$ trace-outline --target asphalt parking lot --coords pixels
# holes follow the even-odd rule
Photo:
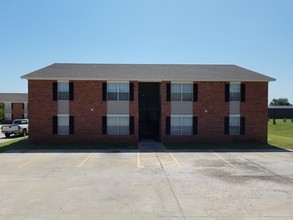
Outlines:
[[[243,151],[200,150],[191,152],[184,151],[162,152],[118,151],[74,151],[70,152],[46,151],[7,152],[0,154],[0,219],[206,219],[293,219],[293,152],[287,151],[258,151],[248,146],[247,150]]]

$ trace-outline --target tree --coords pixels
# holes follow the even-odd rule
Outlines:
[[[293,105],[289,103],[288,98],[277,98],[279,99],[274,99],[270,102],[270,106],[291,106]]]

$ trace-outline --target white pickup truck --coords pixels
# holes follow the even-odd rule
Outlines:
[[[2,125],[1,130],[2,133],[5,134],[6,138],[10,137],[11,134],[19,135],[23,136],[27,135],[29,130],[28,129],[28,119],[17,119],[13,121],[13,124],[9,125]]]

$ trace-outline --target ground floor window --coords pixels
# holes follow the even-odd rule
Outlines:
[[[230,115],[230,116],[225,118],[225,134],[228,135],[234,136],[239,135],[245,135],[245,117],[241,117],[240,115]]]
[[[58,115],[58,135],[69,135],[69,115]]]
[[[107,115],[107,134],[110,135],[129,135],[129,115]]]
[[[74,134],[74,117],[67,114],[60,114],[57,116],[53,116],[53,134],[58,135],[69,135]]]
[[[191,115],[186,116],[180,115],[171,115],[170,126],[170,134],[173,135],[192,135],[193,133],[193,116]]]
[[[12,119],[12,113],[5,113],[4,116],[4,121],[11,121]]]
[[[229,119],[229,135],[240,135],[240,116],[230,116]]]

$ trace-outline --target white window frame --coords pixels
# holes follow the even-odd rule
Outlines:
[[[233,136],[237,136],[240,135],[241,131],[240,132],[241,128],[241,116],[238,114],[230,114],[229,117],[229,135]],[[238,125],[236,125],[232,124],[231,118],[237,118],[238,120]],[[238,128],[238,131],[236,132],[232,132],[232,127],[235,128],[239,127]]]
[[[170,134],[175,136],[178,135],[193,135],[193,115],[171,115],[170,120]],[[191,122],[191,129],[190,133],[185,133],[182,128],[187,126],[183,126],[183,121],[182,119],[185,118],[190,118]],[[171,128],[176,126],[173,125],[172,127],[172,119],[174,119],[175,118],[180,118],[180,125],[176,127],[180,127],[180,133],[178,134],[179,133],[174,133],[174,130]]]
[[[108,81],[107,84],[107,100],[111,101],[129,101],[130,95],[130,90],[129,81],[119,81],[121,82]],[[116,93],[117,99],[109,99],[109,94],[110,92],[113,93]],[[128,94],[127,99],[123,99],[121,100],[120,93],[124,93],[123,92]],[[109,91],[110,86],[109,84],[115,85],[116,87],[115,91],[113,92],[113,91]],[[127,91],[120,91],[123,85],[124,86],[127,85]]]
[[[11,111],[12,109],[12,102],[4,102],[4,110],[7,111]]]
[[[4,115],[4,121],[11,121],[12,119],[12,113],[10,112],[5,112]]]
[[[69,135],[70,128],[69,119],[70,118],[69,114],[58,114],[57,117],[57,123],[58,131],[58,135]],[[63,129],[59,128],[64,127],[64,128],[64,132]],[[64,121],[59,120],[62,118]],[[62,121],[62,125],[61,123]],[[64,122],[64,125],[63,124]]]
[[[57,86],[57,90],[58,100],[69,100],[69,95],[70,97],[69,90],[69,81],[58,81]],[[62,97],[61,94],[62,93],[67,94],[66,98]]]
[[[130,118],[129,114],[107,114],[107,134],[110,135],[130,135],[129,129],[130,127],[129,118]],[[112,127],[116,127],[117,131],[115,132],[111,132],[109,128],[110,127],[109,124],[108,118],[116,118],[117,122],[117,124],[115,125],[111,125]],[[121,118],[123,118],[123,119],[127,118],[127,125],[124,127],[127,127],[127,132],[123,132],[121,128]]]
[[[23,113],[23,118],[26,119],[28,119],[28,113],[26,112]]]
[[[171,84],[171,101],[193,101],[193,83],[187,82],[172,82]],[[187,94],[191,94],[191,100],[182,100],[184,99],[183,94],[185,94],[183,91],[183,85],[187,85],[191,86],[191,91],[190,93],[186,93]],[[174,85],[180,85],[180,100],[174,100],[174,96],[172,94],[178,94],[174,92],[172,92],[172,89]]]
[[[24,113],[28,113],[28,102],[24,102],[23,105],[24,103],[24,110],[23,108]]]
[[[229,100],[232,101],[241,101],[241,83],[239,82],[231,82],[229,88]],[[237,99],[233,99],[234,96],[231,94],[238,94],[238,95]],[[234,92],[234,89],[238,90],[236,91],[238,92]],[[236,87],[237,85],[237,89]]]

